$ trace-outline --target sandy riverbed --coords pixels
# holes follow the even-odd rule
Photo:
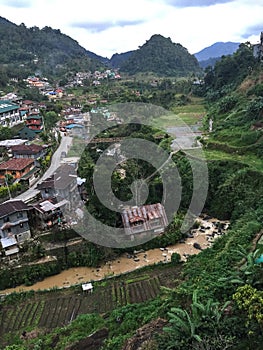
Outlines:
[[[126,254],[124,254],[115,260],[107,262],[99,268],[81,267],[71,268],[53,276],[45,278],[42,282],[38,282],[31,286],[21,286],[0,291],[0,294],[5,294],[22,291],[51,289],[51,288],[56,287],[60,288],[91,281],[99,280],[113,275],[117,275],[135,270],[144,266],[160,262],[170,262],[172,253],[179,253],[184,261],[186,255],[198,254],[201,250],[194,248],[194,243],[198,243],[201,247],[203,249],[207,248],[210,244],[207,239],[212,233],[216,231],[216,228],[212,221],[217,221],[216,219],[212,220],[201,220],[201,225],[207,228],[204,232],[197,230],[193,233],[194,237],[193,238],[189,238],[183,243],[178,243],[174,245],[163,248],[158,248],[138,253],[136,253],[136,260]]]

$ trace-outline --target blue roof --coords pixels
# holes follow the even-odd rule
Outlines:
[[[79,124],[73,124],[75,123],[71,124],[70,124],[66,126],[66,129],[71,129],[76,127],[79,128],[83,128],[83,126]]]

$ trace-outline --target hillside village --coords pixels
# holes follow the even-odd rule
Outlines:
[[[120,69],[106,67],[69,70],[63,82],[63,75],[52,77],[39,72],[25,77],[12,77],[0,93],[0,288],[0,336],[0,346],[16,343],[18,350],[33,349],[84,349],[87,343],[93,349],[113,350],[172,349],[232,349],[243,350],[260,350],[262,343],[262,290],[263,286],[262,265],[263,252],[262,231],[262,134],[263,86],[262,71],[263,31],[259,43],[254,45],[243,44],[233,55],[225,56],[205,72],[196,69],[195,74],[190,70],[197,65],[192,57],[189,76],[181,77],[184,66],[177,75],[163,62],[160,71],[168,69],[170,74],[162,76],[153,71],[145,72],[145,67],[138,73],[141,52],[151,57],[153,46],[151,40],[127,59],[127,70],[135,70],[137,75],[132,75]],[[162,199],[162,166],[158,169],[140,159],[127,159],[121,152],[121,141],[133,138],[147,140],[159,150],[165,150],[176,166],[182,185],[181,202],[177,212],[170,219],[165,210],[165,203]],[[113,213],[100,202],[92,182],[95,163],[106,149],[109,168],[114,161],[117,165],[111,176],[113,194],[127,204],[134,193],[132,185],[140,170],[149,185],[147,203],[135,205],[121,205],[119,213]],[[84,213],[87,207],[94,217],[101,220],[105,226],[121,227],[129,243],[127,247],[104,246],[90,241],[78,233],[77,225],[88,231]],[[193,216],[189,209],[192,203],[194,185],[199,186],[198,205],[203,187],[193,176],[195,162],[201,167],[197,152],[202,149],[209,173],[209,186],[203,209],[187,230],[182,230],[185,215]],[[4,293],[9,288],[28,286],[71,268],[78,284],[64,282],[62,287],[43,292]],[[131,102],[142,107],[152,104],[173,113],[163,114],[158,112],[153,120],[154,126],[136,124],[137,110],[130,124],[127,109],[121,112],[108,106]],[[77,269],[90,267],[94,279],[85,280]],[[135,271],[117,275],[124,260]],[[135,246],[136,237],[144,237],[150,234],[152,239]],[[162,258],[149,264],[150,256],[156,249]],[[156,34],[153,39],[165,45],[173,44]],[[93,139],[89,140],[90,130],[103,130]],[[34,56],[34,66],[41,61],[41,56]],[[78,335],[72,340],[67,338],[71,332]],[[173,193],[166,193],[167,202]]]
[[[3,208],[1,232],[1,241],[3,261],[12,263],[23,256],[23,243],[37,239],[39,234],[50,232],[50,230],[67,230],[71,228],[73,223],[78,221],[78,207],[81,201],[86,200],[84,185],[85,179],[80,179],[77,175],[77,163],[74,157],[67,158],[66,152],[62,152],[60,158],[60,164],[54,174],[41,182],[40,179],[49,165],[53,154],[59,144],[59,140],[66,135],[74,136],[74,129],[78,136],[80,128],[84,129],[90,119],[90,115],[100,114],[107,120],[122,123],[119,117],[109,112],[106,107],[102,107],[107,101],[98,94],[91,93],[90,98],[86,102],[91,112],[84,112],[81,103],[69,104],[69,101],[75,96],[67,92],[69,88],[83,87],[83,81],[89,81],[90,85],[96,87],[105,81],[121,79],[120,74],[108,69],[102,72],[96,71],[92,73],[78,72],[65,87],[52,89],[47,78],[29,77],[25,80],[29,89],[38,89],[39,93],[44,99],[40,102],[29,100],[24,100],[15,93],[8,93],[0,97],[0,120],[3,128],[17,128],[18,131],[14,138],[0,141],[0,146],[2,157],[0,165],[1,200],[0,209]],[[50,130],[46,130],[44,115],[47,109],[47,104],[59,102],[64,105],[60,112],[60,117],[57,123]],[[27,203],[15,197],[33,186],[37,188],[38,194]],[[42,139],[47,133],[49,138]],[[71,213],[65,216],[65,212]],[[19,216],[22,220],[16,220]],[[58,177],[62,178],[57,181]]]
[[[53,175],[37,184],[38,196],[31,199],[29,204],[12,197],[13,193],[9,190],[14,188],[14,195],[18,194],[33,186],[41,178],[51,159],[52,155],[58,144],[58,135],[74,135],[74,129],[84,128],[91,115],[95,116],[99,113],[109,120],[116,119],[120,124],[122,119],[109,113],[107,108],[100,106],[109,102],[98,94],[91,94],[91,99],[86,101],[90,112],[82,112],[83,106],[79,103],[69,106],[68,101],[75,96],[67,92],[70,88],[82,87],[86,84],[95,87],[110,80],[120,80],[121,76],[117,70],[106,69],[105,71],[85,72],[77,72],[72,79],[63,87],[52,88],[47,79],[36,76],[31,76],[24,80],[29,88],[37,88],[39,94],[45,98],[42,103],[23,99],[14,92],[10,92],[0,97],[0,118],[2,127],[10,128],[19,126],[19,130],[13,139],[8,139],[0,141],[2,160],[0,164],[0,189],[2,190],[0,210],[2,223],[1,228],[1,234],[2,256],[8,257],[8,261],[19,253],[19,245],[32,238],[36,232],[45,232],[55,227],[61,230],[70,228],[73,222],[78,221],[77,209],[74,214],[72,210],[78,208],[85,196],[84,181],[77,176],[76,162],[70,163],[70,158],[66,162],[65,153],[61,159],[61,163]],[[55,142],[55,148],[49,143],[44,143],[41,136],[45,131],[44,113],[47,107],[45,100],[52,103],[62,100],[65,107],[61,109],[60,119],[49,133]],[[261,43],[253,46],[253,53],[255,57],[261,59],[263,42],[261,33]],[[63,208],[67,208],[67,212],[71,211],[71,215],[66,218],[63,214]],[[155,83],[149,82],[152,88],[158,87],[158,79]],[[61,174],[62,178],[56,182],[57,174]],[[43,159],[48,160],[44,166]],[[124,225],[129,229],[124,219]],[[194,86],[198,80],[194,80]],[[18,83],[18,79],[14,80]]]

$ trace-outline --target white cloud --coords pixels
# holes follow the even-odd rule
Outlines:
[[[263,2],[256,0],[225,0],[199,1],[189,0],[185,1],[179,0],[110,0],[78,0],[70,1],[54,0],[14,1],[0,0],[0,15],[17,24],[24,23],[28,28],[35,25],[41,28],[47,26],[60,30],[79,42],[83,47],[100,55],[109,57],[114,53],[136,49],[154,34],[160,34],[171,38],[173,42],[179,43],[186,47],[190,53],[194,53],[218,41],[228,41],[243,42],[248,40],[254,42],[259,37],[262,20]]]

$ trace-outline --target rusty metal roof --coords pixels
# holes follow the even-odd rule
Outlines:
[[[123,221],[125,226],[129,226],[130,222],[131,223],[142,221],[144,222],[146,221],[164,217],[164,210],[163,206],[159,203],[158,203],[156,204],[155,204],[140,206],[129,207],[125,209],[124,210],[122,214]]]

